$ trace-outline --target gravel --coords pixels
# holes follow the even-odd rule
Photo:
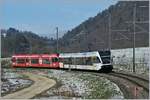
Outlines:
[[[31,85],[32,83],[32,81],[30,80],[15,78],[11,79],[13,78],[10,78],[8,79],[4,82],[2,82],[1,91],[2,95],[5,95],[11,92],[13,92],[19,90],[23,88]]]
[[[2,78],[1,93],[2,97],[3,96],[10,93],[21,89],[29,86],[34,82],[32,81],[28,79],[26,79],[28,78],[24,76],[19,74],[20,73],[13,72],[12,69],[3,69],[2,72]]]
[[[36,74],[45,76],[56,80],[57,82],[56,86],[54,86],[54,87],[35,97],[35,99],[77,99],[119,99],[123,99],[124,97],[121,91],[117,85],[105,78],[104,77],[96,76],[90,73],[78,72],[71,71],[65,70],[46,69],[45,69],[30,69],[30,73],[31,72],[32,72]],[[3,71],[5,72],[2,76],[4,80],[2,84],[2,94],[4,95],[7,93],[9,93],[20,89],[28,86],[32,84],[32,80],[28,80],[28,78],[24,76],[22,76],[17,72],[21,72],[19,70],[15,72],[14,72],[9,69],[4,69]],[[25,70],[25,71],[29,71],[29,70]]]
[[[60,99],[71,98],[71,99],[75,98],[80,99],[78,98],[84,99],[82,98],[89,99],[95,98],[100,99],[105,98],[112,99],[116,99],[116,98],[120,99],[124,98],[123,95],[123,94],[120,90],[118,86],[107,79],[103,77],[94,76],[94,75],[80,72],[80,73],[73,72],[73,71],[55,70],[51,70],[44,76],[47,76],[51,78],[55,78],[59,83],[60,85],[51,89],[50,89],[46,92],[37,97],[38,98],[42,99],[45,98],[51,99],[55,98]],[[41,72],[37,74],[39,74],[44,75],[42,72]],[[107,95],[105,94],[110,93]]]

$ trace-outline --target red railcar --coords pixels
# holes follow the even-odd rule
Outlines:
[[[59,63],[58,59],[59,55],[57,54],[16,54],[18,55],[13,55],[12,58],[12,66],[15,67],[40,67],[55,68],[59,68]]]

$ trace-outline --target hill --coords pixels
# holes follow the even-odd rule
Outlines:
[[[109,48],[113,49],[132,48],[133,46],[133,38],[134,28],[133,21],[134,9],[136,3],[136,13],[135,22],[136,20],[135,28],[136,32],[135,37],[135,46],[138,47],[145,47],[149,46],[149,1],[120,1],[116,4],[111,6],[107,9],[99,13],[94,17],[92,17],[82,23],[73,29],[67,32],[63,37],[58,39],[59,47],[59,52],[76,52],[91,51],[109,49]],[[24,53],[55,53],[56,51],[56,40],[52,38],[48,39],[47,37],[42,37],[32,32],[28,31],[20,31],[13,28],[10,28],[6,30],[2,29],[1,32],[1,51],[2,57],[7,57],[13,55],[11,54]]]
[[[27,31],[21,31],[17,30],[14,28],[10,28],[7,30],[2,29],[1,32],[1,55],[2,53],[1,57],[8,57],[12,55],[12,54],[16,54],[21,53],[21,54],[32,53],[51,53],[56,51],[53,51],[53,47],[52,46],[54,42],[54,40],[53,39],[49,39],[45,37],[41,37],[34,33]]]
[[[107,9],[99,13],[94,17],[92,17],[82,23],[73,29],[67,32],[59,41],[59,48],[61,52],[70,52],[89,51],[98,50],[109,49],[110,45],[109,40],[109,29],[111,33],[111,47],[112,49],[129,48],[133,47],[133,35],[134,29],[133,22],[134,6],[136,3],[136,17],[135,21],[136,21],[135,27],[136,33],[135,37],[136,39],[135,41],[136,47],[144,47],[149,45],[149,24],[147,23],[149,20],[149,1],[120,1],[116,4],[111,6]]]

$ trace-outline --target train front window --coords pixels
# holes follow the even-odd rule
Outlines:
[[[58,62],[60,60],[57,58],[52,58],[52,62]]]
[[[25,63],[25,59],[17,59],[17,63],[20,64],[21,64]]]
[[[111,61],[110,56],[104,56],[106,57],[101,57],[103,64],[107,64],[110,63],[110,59]]]
[[[48,59],[43,59],[42,62],[44,64],[50,64],[50,60]]]
[[[39,63],[39,59],[31,59],[31,63],[34,64],[38,64]]]

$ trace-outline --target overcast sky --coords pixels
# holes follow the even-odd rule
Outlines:
[[[96,16],[97,14],[98,13],[109,7],[111,5],[116,3],[118,1],[116,0],[1,0],[0,3],[0,9],[2,13],[1,13],[0,17],[1,23],[0,21],[1,26],[0,27],[3,28],[7,29],[7,28],[11,27],[24,31],[24,30],[31,31],[40,35],[49,35],[49,37],[55,37],[55,35],[54,33],[56,32],[55,27],[58,26],[60,31],[63,32],[70,30],[89,18],[90,17]]]

